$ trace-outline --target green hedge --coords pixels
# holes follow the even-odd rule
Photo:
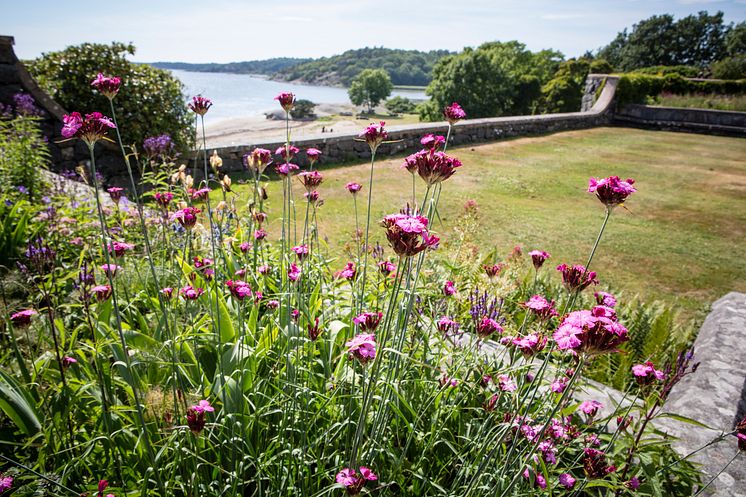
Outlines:
[[[698,77],[700,73],[700,69],[696,67],[683,65],[669,66],[661,66],[659,65],[636,69],[630,72],[635,73],[662,76],[673,74],[677,74],[684,77],[694,78]]]
[[[616,93],[618,104],[639,103],[645,103],[648,97],[656,96],[664,92],[679,94],[697,93],[706,94],[731,95],[746,94],[746,79],[742,80],[691,80],[675,74],[671,74],[664,76],[659,76],[631,73],[620,76]]]

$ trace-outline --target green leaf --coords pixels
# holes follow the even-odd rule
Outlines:
[[[712,430],[715,429],[701,422],[688,417],[673,413],[669,413],[665,412],[660,414],[659,417],[664,417],[672,419],[679,421],[696,426]]]
[[[39,415],[34,404],[31,396],[22,385],[19,384],[13,377],[0,370],[0,408],[14,423],[25,435],[31,435],[37,433],[41,428],[41,424],[39,420]]]

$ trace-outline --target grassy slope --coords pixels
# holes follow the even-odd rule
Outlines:
[[[603,219],[603,208],[596,198],[585,192],[588,177],[613,175],[636,178],[639,192],[628,201],[629,212],[619,208],[613,215],[594,264],[602,283],[650,298],[677,302],[690,314],[697,314],[713,301],[730,291],[746,291],[746,260],[743,256],[743,241],[746,234],[746,140],[731,138],[614,128],[602,128],[584,131],[565,132],[543,137],[518,139],[450,150],[465,164],[444,186],[441,211],[443,220],[434,227],[445,240],[466,199],[475,199],[480,207],[482,229],[478,236],[484,253],[494,246],[506,256],[516,243],[528,250],[539,247],[552,253],[552,266],[563,262],[584,263]],[[366,185],[358,198],[362,224],[367,194],[368,164],[324,169],[325,181],[319,190],[326,202],[319,212],[322,236],[327,236],[334,251],[348,241],[355,227],[351,198],[344,188],[346,181],[357,181]],[[398,209],[411,196],[411,176],[400,168],[401,158],[377,162],[372,214],[374,221]],[[269,189],[272,215],[279,216],[279,183],[273,180]],[[374,225],[371,237],[385,245],[381,229]],[[304,209],[297,211],[302,223]],[[238,193],[249,191],[239,185]],[[296,180],[297,196],[302,192]]]

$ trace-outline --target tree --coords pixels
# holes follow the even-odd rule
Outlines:
[[[746,55],[741,55],[743,56],[729,57],[717,62],[712,65],[712,76],[717,79],[734,80],[746,78]]]
[[[736,25],[732,25],[725,36],[725,49],[728,56],[733,57],[746,56],[746,22],[742,22]]]
[[[298,119],[311,118],[315,117],[314,111],[316,104],[309,100],[305,99],[298,99],[290,112],[290,114],[293,119]]]
[[[431,97],[431,102],[417,106],[422,120],[442,120],[441,110],[456,100],[470,117],[485,117],[528,114],[535,111],[541,94],[541,86],[551,79],[562,59],[562,54],[551,49],[534,53],[526,49],[525,45],[516,41],[486,43],[475,49],[467,48],[459,54],[443,58],[433,68],[433,80],[426,90]]]
[[[577,60],[571,59],[561,64],[553,79],[546,83],[542,89],[543,103],[543,110],[550,113],[563,112],[575,112],[580,111],[585,80],[589,72],[592,65],[588,60],[582,58]]]
[[[385,105],[387,110],[393,113],[399,114],[404,113],[412,113],[415,109],[415,104],[409,99],[405,97],[400,96],[396,96],[392,98],[385,101]]]
[[[140,146],[146,137],[165,133],[169,134],[181,150],[189,150],[194,142],[193,118],[186,106],[182,83],[167,71],[146,65],[129,62],[125,56],[135,54],[135,46],[114,41],[111,45],[86,43],[78,46],[71,46],[61,51],[46,53],[39,58],[28,63],[29,70],[43,89],[67,110],[87,113],[98,111],[106,115],[110,113],[108,99],[92,90],[91,82],[99,72],[122,78],[122,87],[114,101],[124,143]]]
[[[393,88],[393,85],[387,72],[382,69],[365,69],[358,74],[353,80],[348,92],[349,98],[354,105],[366,105],[369,113],[373,112],[373,108],[390,95]]]
[[[631,31],[623,30],[610,44],[599,50],[598,57],[606,59],[612,66],[623,71],[628,71],[651,66],[666,66],[689,65],[703,68],[722,58],[726,52],[726,37],[731,28],[724,25],[722,12],[711,15],[704,11],[676,20],[670,15],[653,16],[634,25]]]

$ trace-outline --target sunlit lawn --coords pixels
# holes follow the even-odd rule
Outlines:
[[[634,178],[639,191],[628,201],[628,210],[615,210],[593,265],[603,283],[627,294],[678,302],[688,315],[699,315],[708,305],[729,291],[746,291],[746,139],[614,128],[601,128],[450,149],[465,165],[444,184],[440,212],[443,220],[434,227],[446,241],[466,199],[478,201],[482,227],[476,235],[485,253],[493,247],[506,256],[518,244],[526,251],[536,248],[550,251],[553,263],[584,263],[603,219],[603,206],[586,191],[588,177],[615,175]],[[320,231],[328,240],[332,251],[339,254],[354,232],[353,200],[344,187],[349,180],[365,184],[357,202],[364,223],[369,164],[322,168],[326,180],[319,190],[326,203],[319,210]],[[411,176],[400,168],[401,158],[376,162],[372,215],[373,221],[398,210],[411,196]],[[270,215],[281,216],[279,180],[269,182]],[[372,227],[372,239],[386,245],[381,228]],[[235,190],[246,200],[249,187],[237,184]],[[301,198],[303,188],[295,180],[296,198]],[[298,208],[300,222],[305,211]],[[419,195],[423,186],[418,178]]]

